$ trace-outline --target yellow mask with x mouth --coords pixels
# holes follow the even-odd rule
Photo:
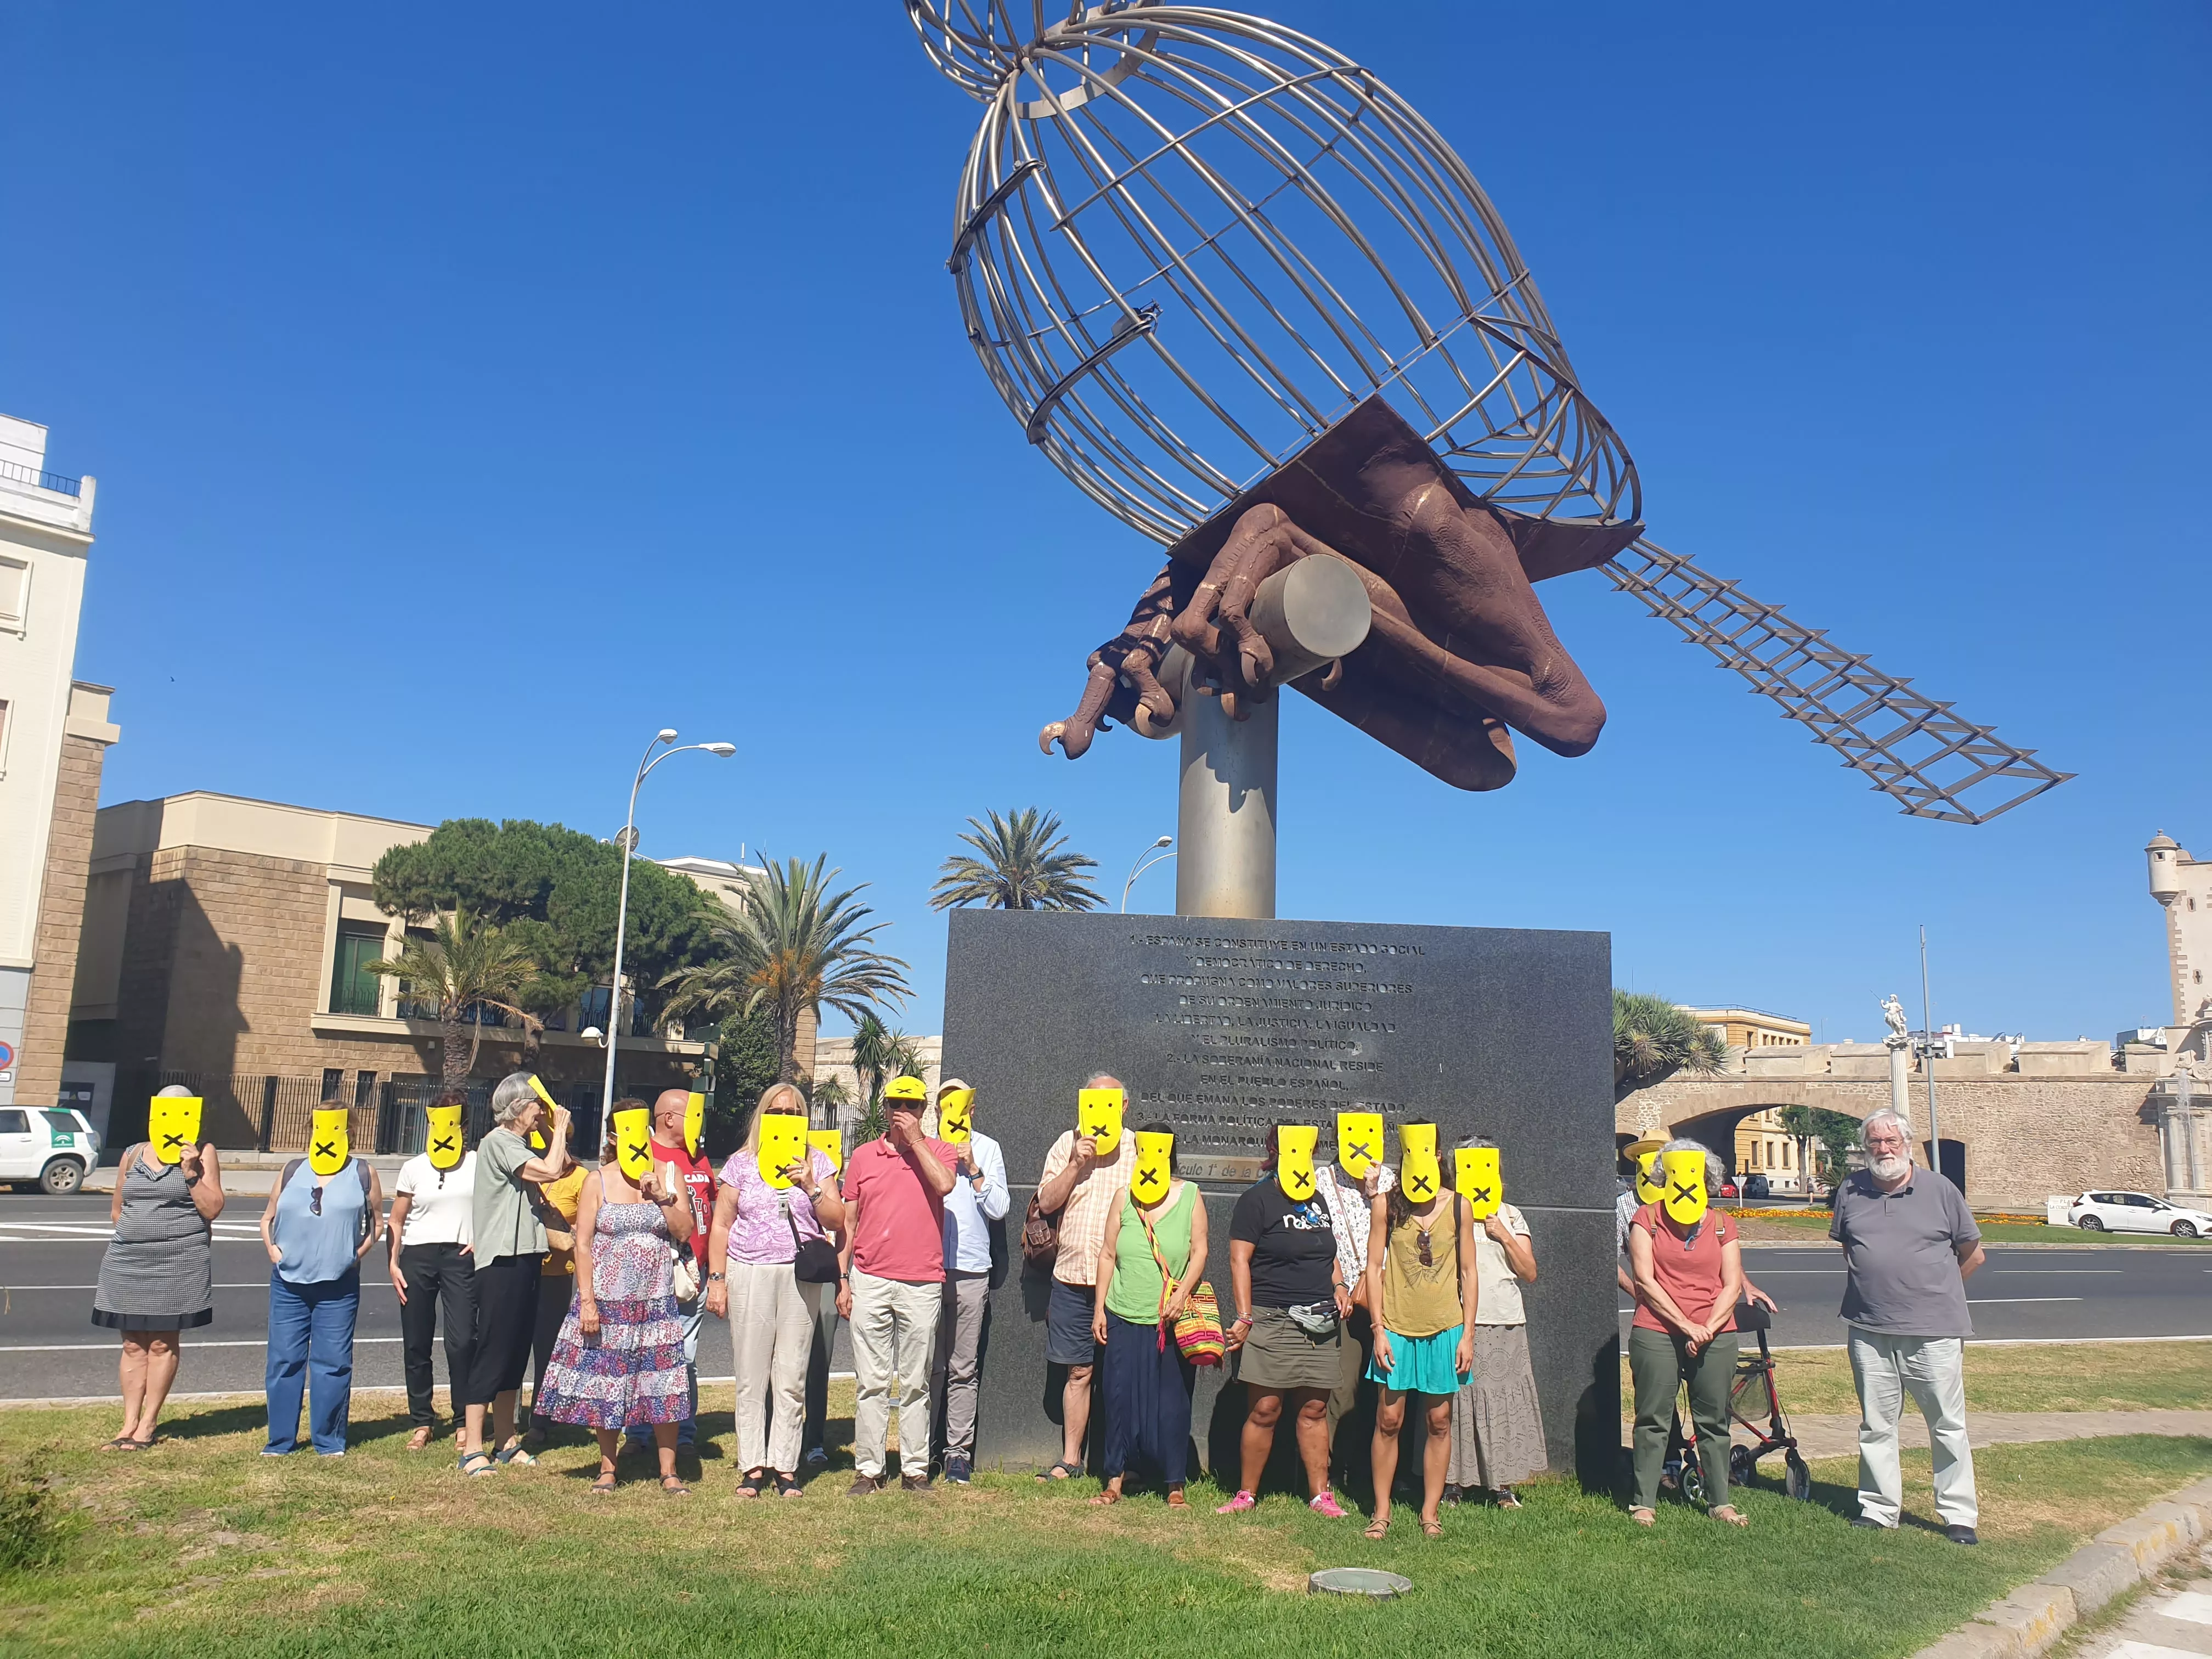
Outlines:
[[[1436,1148],[1437,1127],[1433,1124],[1408,1124],[1400,1126],[1401,1159],[1400,1180],[1407,1201],[1416,1205],[1425,1204],[1438,1196],[1442,1189],[1441,1169]]]

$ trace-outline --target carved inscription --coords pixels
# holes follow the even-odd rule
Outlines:
[[[1257,1176],[1267,1129],[1278,1120],[1316,1123],[1322,1129],[1322,1154],[1333,1157],[1334,1115],[1340,1110],[1376,1111],[1395,1123],[1403,1114],[1403,1097],[1391,1087],[1392,1041],[1420,1018],[1417,978],[1425,952],[1412,943],[1234,939],[1199,933],[1133,932],[1127,939],[1139,968],[1134,981],[1158,1032],[1166,1076],[1160,1085],[1139,1091],[1135,1110],[1173,1123],[1185,1172],[1204,1181],[1248,1181]]]

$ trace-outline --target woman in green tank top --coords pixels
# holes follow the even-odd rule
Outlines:
[[[1185,1495],[1194,1370],[1183,1358],[1172,1328],[1202,1275],[1207,1253],[1206,1210],[1195,1186],[1179,1178],[1170,1126],[1156,1121],[1139,1127],[1130,1188],[1107,1220],[1096,1275],[1093,1336],[1104,1351],[1101,1372],[1106,1486],[1093,1504],[1120,1502],[1127,1474],[1133,1466],[1148,1466],[1163,1482],[1170,1507],[1187,1508]]]

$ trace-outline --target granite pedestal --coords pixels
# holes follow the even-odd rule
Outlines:
[[[1237,1194],[1258,1176],[1265,1131],[1277,1120],[1321,1125],[1320,1159],[1331,1159],[1337,1110],[1379,1110],[1389,1123],[1436,1121],[1443,1146],[1474,1132],[1499,1142],[1506,1196],[1529,1220],[1540,1277],[1526,1292],[1529,1340],[1553,1468],[1610,1486],[1620,1458],[1609,942],[1603,933],[1348,923],[957,909],[950,917],[943,1071],[976,1087],[975,1125],[1002,1145],[1014,1199],[1007,1222],[1014,1261],[994,1297],[977,1433],[982,1468],[1040,1468],[1060,1455],[1059,1372],[1043,1361],[1046,1279],[1020,1271],[1018,1228],[1051,1143],[1075,1123],[1078,1090],[1089,1074],[1110,1072],[1129,1089],[1128,1127],[1162,1119],[1175,1127],[1182,1170],[1206,1194],[1212,1244],[1206,1274],[1227,1304],[1230,1214]],[[1222,1371],[1201,1369],[1193,1429],[1203,1458],[1233,1446],[1242,1390],[1219,1401]]]

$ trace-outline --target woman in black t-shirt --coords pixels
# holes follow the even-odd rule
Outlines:
[[[1297,1440],[1310,1492],[1310,1507],[1334,1519],[1347,1514],[1328,1487],[1328,1401],[1337,1378],[1352,1291],[1341,1280],[1329,1213],[1308,1179],[1304,1200],[1289,1197],[1279,1171],[1279,1124],[1270,1130],[1264,1176],[1240,1197],[1232,1214],[1230,1255],[1233,1294],[1242,1313],[1224,1334],[1249,1400],[1242,1436],[1240,1489],[1217,1513],[1237,1513],[1251,1509],[1286,1401],[1294,1415]]]

